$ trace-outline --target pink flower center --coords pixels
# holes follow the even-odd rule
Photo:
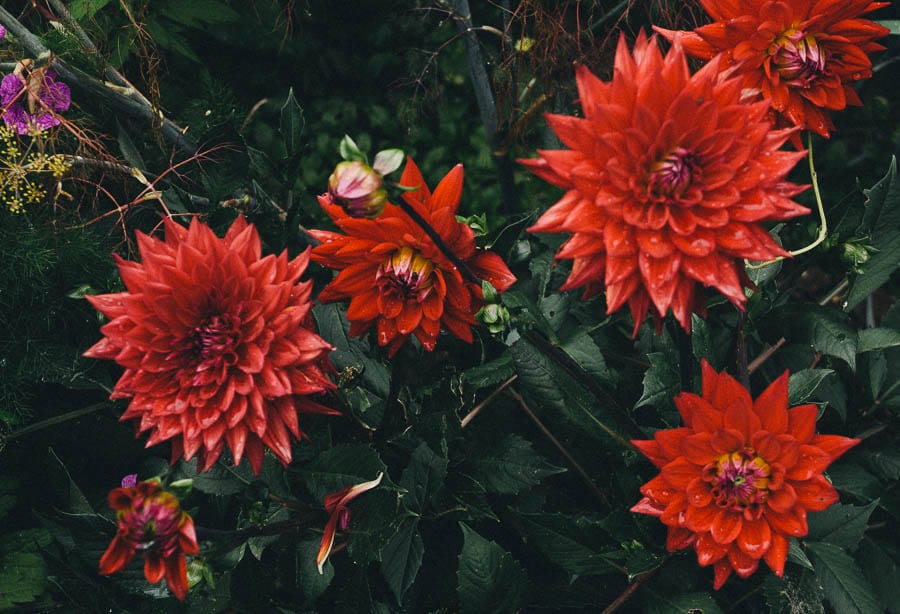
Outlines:
[[[825,55],[813,36],[795,28],[786,31],[775,41],[770,49],[774,64],[783,79],[790,85],[801,87],[809,87],[810,83],[825,71]]]
[[[403,246],[382,263],[376,275],[376,282],[382,289],[397,292],[404,298],[413,298],[421,303],[428,296],[434,284],[433,273],[434,267],[431,261],[409,247]]]
[[[754,449],[747,447],[742,450],[722,455],[715,461],[704,468],[704,480],[710,483],[710,491],[717,506],[723,509],[741,511],[758,507],[767,499],[770,471],[770,467],[767,462],[756,454]]]
[[[678,147],[673,150],[663,158],[655,163],[651,168],[647,181],[648,190],[651,196],[665,200],[680,196],[689,186],[697,173],[698,168],[696,160],[693,154],[684,148]]]
[[[220,367],[223,363],[233,364],[238,360],[234,348],[239,340],[240,334],[235,317],[228,314],[210,316],[200,325],[194,328],[188,335],[189,343],[194,354],[201,361],[196,370],[203,370],[214,367]]]
[[[158,551],[164,556],[169,555],[177,546],[177,537],[179,525],[182,515],[180,508],[176,502],[174,507],[168,502],[164,500],[137,499],[134,507],[119,513],[118,520],[120,535],[136,550],[142,552],[152,550]]]

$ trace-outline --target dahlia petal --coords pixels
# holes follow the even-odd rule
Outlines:
[[[819,448],[831,457],[832,462],[841,456],[847,451],[859,443],[862,440],[835,435],[816,435],[808,442],[812,445]]]
[[[771,546],[764,556],[764,560],[777,577],[783,577],[785,561],[786,561],[790,544],[789,538],[774,531],[772,534],[772,542]]]
[[[814,475],[821,474],[832,461],[832,457],[819,448],[814,446],[801,444],[799,449],[800,451],[800,457],[797,462],[793,467],[788,468],[786,476],[788,480],[801,481],[811,479]]]
[[[713,497],[710,491],[709,484],[700,478],[694,478],[688,485],[686,490],[688,501],[691,505],[699,507],[704,507],[712,503]]]
[[[788,432],[794,436],[801,444],[808,443],[812,440],[815,430],[816,421],[818,416],[818,407],[814,404],[807,404],[794,407],[787,411],[789,420]]]
[[[732,547],[728,553],[728,558],[732,568],[739,577],[743,578],[747,578],[757,570],[759,563],[759,559],[751,557],[743,552],[740,548]]]
[[[694,394],[683,392],[674,398],[674,402],[686,425],[696,431],[705,431],[712,432],[723,427],[723,415],[705,399]]]
[[[795,490],[792,485],[786,483],[780,489],[770,491],[767,501],[768,507],[779,513],[787,513],[797,504],[797,495]]]
[[[817,475],[808,480],[794,483],[793,485],[797,495],[797,502],[809,511],[822,511],[826,509],[834,503],[838,501],[839,497],[837,492],[828,480],[823,475]]]
[[[720,510],[713,518],[710,527],[710,532],[713,539],[720,544],[727,544],[736,540],[742,529],[743,525],[743,519],[741,514],[730,511]]]
[[[802,508],[795,507],[790,512],[780,513],[770,509],[765,512],[765,516],[775,533],[780,533],[787,536],[800,537],[805,536],[808,532],[808,527],[806,517],[806,511]]]
[[[723,586],[732,572],[732,567],[728,558],[723,558],[715,563],[714,568],[714,583],[713,587],[716,591]]]
[[[147,581],[152,584],[158,583],[165,576],[165,562],[160,556],[154,553],[150,553],[145,556],[144,574]]]
[[[630,508],[630,512],[645,514],[653,516],[661,516],[664,510],[664,507],[660,507],[656,501],[648,497],[644,497],[636,504]]]
[[[670,461],[671,459],[663,450],[656,440],[631,440],[631,443],[649,460],[658,467],[661,467]]]
[[[737,539],[737,543],[742,552],[754,559],[761,559],[768,551],[772,545],[772,536],[771,527],[763,517],[755,520],[750,520],[744,519],[743,525],[740,533]]]
[[[185,599],[189,588],[187,575],[186,562],[184,555],[167,557],[165,561],[165,576],[168,588],[176,598],[182,601]]]
[[[692,505],[687,508],[684,515],[684,526],[698,533],[707,532],[711,530],[712,523],[716,518],[720,511],[715,505],[697,506]]]
[[[708,432],[702,432],[684,437],[681,439],[681,451],[687,460],[699,466],[703,466],[715,459],[718,455],[711,444],[711,434]]]
[[[685,489],[692,479],[700,476],[700,469],[683,457],[679,457],[662,467],[661,476],[672,488],[681,490]]]
[[[665,429],[654,432],[654,440],[658,445],[661,451],[666,458],[666,463],[675,459],[683,454],[684,438],[692,433],[691,429],[687,428],[678,428],[674,429]]]
[[[784,433],[788,431],[789,424],[787,407],[788,403],[788,384],[789,374],[786,370],[782,375],[770,384],[757,398],[753,404],[753,411],[760,418],[761,428],[772,433]]]
[[[697,554],[698,562],[701,567],[705,567],[721,560],[727,555],[730,548],[728,544],[724,545],[718,543],[714,540],[709,532],[704,532],[699,535],[694,544],[695,550]]]
[[[733,452],[742,448],[746,442],[746,439],[741,431],[733,428],[723,428],[713,431],[710,441],[711,450],[713,454],[719,455]]]
[[[127,567],[131,562],[135,554],[135,549],[128,545],[118,533],[102,556],[99,562],[99,573],[102,575],[110,575],[119,571]]]
[[[669,527],[667,535],[667,541],[666,546],[668,551],[672,552],[690,547],[694,542],[696,538],[696,534],[692,531],[678,527]]]

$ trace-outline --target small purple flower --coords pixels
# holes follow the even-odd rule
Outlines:
[[[0,83],[0,103],[4,110],[2,117],[5,124],[19,134],[28,134],[34,131],[41,131],[60,124],[60,120],[56,113],[68,110],[71,102],[71,96],[69,86],[56,80],[57,74],[51,70],[47,70],[39,79],[31,79],[30,90],[25,92],[26,83],[23,77],[15,73],[5,75]],[[33,114],[28,108],[29,94],[39,102]]]
[[[7,32],[5,27],[1,24],[0,25],[0,40],[1,40],[5,37],[6,33]]]
[[[123,477],[121,481],[121,487],[126,488],[131,488],[136,486],[137,482],[137,473],[133,474],[129,474]]]

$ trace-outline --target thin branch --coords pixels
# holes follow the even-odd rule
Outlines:
[[[519,378],[517,375],[513,375],[499,386],[482,401],[469,412],[461,421],[461,428],[465,428],[477,415],[477,414],[495,398]]]
[[[542,422],[528,405],[520,394],[511,388],[509,392],[542,433],[561,453],[575,470],[589,488],[606,506],[610,506],[610,503],[606,496],[593,481],[588,474],[574,458],[569,452],[556,438]]]
[[[95,404],[59,415],[34,423],[10,433],[4,437],[0,436],[0,441],[3,445],[10,440],[18,438],[46,428],[60,424],[95,412],[110,406],[110,401],[103,401]]]
[[[603,610],[602,614],[611,614],[614,612],[633,596],[634,593],[655,574],[659,567],[657,567],[638,576],[608,607]]]

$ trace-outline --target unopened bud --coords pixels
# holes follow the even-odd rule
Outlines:
[[[383,210],[387,197],[387,193],[383,186],[383,177],[380,173],[361,161],[354,160],[339,163],[330,177],[328,183],[330,193],[335,203],[341,206],[350,216],[358,218],[365,217],[371,219],[378,217]]]

